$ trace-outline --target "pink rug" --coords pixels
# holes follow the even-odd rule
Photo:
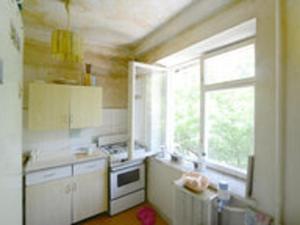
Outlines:
[[[156,214],[154,210],[155,209],[153,209],[149,207],[144,207],[140,209],[137,213],[137,218],[140,220],[142,225],[155,225],[156,219]]]

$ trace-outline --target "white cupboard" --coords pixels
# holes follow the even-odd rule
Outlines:
[[[102,119],[102,88],[100,87],[75,86],[40,83],[32,83],[29,85],[28,116],[28,128],[32,130],[50,130],[74,128],[97,127],[101,125]]]
[[[56,129],[68,129],[69,125],[69,113],[70,109],[69,105],[70,93],[68,89],[68,86],[51,84],[52,85],[34,83],[30,84],[29,91],[29,98],[28,117],[29,115],[28,124],[28,128],[34,130],[42,130],[47,129],[51,130]]]
[[[98,159],[95,160],[63,167],[59,167],[51,169],[47,169],[40,171],[28,173],[25,178],[26,189],[25,192],[25,217],[26,225],[69,225],[107,211],[107,202],[108,196],[107,185],[107,164],[105,159]]]
[[[93,87],[75,86],[71,88],[71,94],[70,117],[70,128],[94,127],[100,126],[102,121],[101,122],[101,117],[102,109],[101,111],[102,103],[102,89],[98,87]]]
[[[28,186],[26,189],[26,225],[71,225],[71,201],[72,195],[71,178],[63,178],[65,179],[56,180],[44,183]]]
[[[106,160],[96,160],[98,161],[93,161],[74,165],[74,175],[73,180],[74,184],[73,199],[73,217],[72,222],[75,223],[82,220],[105,211],[107,211],[107,201],[108,197],[107,186],[107,179]]]
[[[73,217],[72,222],[75,223],[82,220],[98,214],[102,212],[107,211],[107,190],[105,181],[107,176],[104,171],[96,171],[88,174],[80,175],[74,177],[74,183],[75,185],[73,195]]]

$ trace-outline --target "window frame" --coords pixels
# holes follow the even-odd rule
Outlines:
[[[175,130],[174,121],[174,82],[173,80],[174,74],[176,70],[180,69],[197,64],[201,67],[201,61],[198,56],[197,58],[178,64],[173,66],[169,68],[169,75],[167,79],[167,115],[166,142],[166,146],[168,150],[172,153],[176,152],[175,151],[174,146],[174,134]],[[191,159],[190,159],[184,155],[181,155],[182,158],[187,161],[191,161]],[[201,149],[199,148],[198,158],[202,157],[201,156]],[[201,104],[201,92],[200,94],[200,106]],[[201,146],[200,140],[200,136],[199,139],[199,146]],[[199,122],[201,122],[201,117],[199,117]],[[199,125],[199,132],[201,132],[201,129]],[[201,79],[200,81],[200,88],[201,86]]]
[[[166,145],[167,149],[171,150],[171,152],[174,152],[174,148],[173,144],[174,140],[174,118],[173,111],[174,107],[173,102],[174,99],[172,75],[174,74],[175,70],[190,65],[192,65],[198,62],[200,66],[200,136],[199,138],[200,140],[199,159],[204,161],[207,167],[225,174],[229,175],[245,180],[247,176],[247,172],[232,166],[219,163],[207,159],[207,157],[202,157],[208,152],[205,148],[205,122],[206,112],[205,107],[206,101],[205,96],[207,92],[213,91],[224,90],[228,90],[238,88],[249,87],[253,87],[254,91],[254,116],[253,114],[254,122],[254,145],[253,154],[255,154],[255,126],[256,120],[255,105],[256,83],[256,72],[254,69],[254,75],[253,77],[238,79],[230,81],[226,81],[212,84],[204,84],[204,61],[209,58],[244,47],[253,44],[255,48],[255,37],[247,39],[243,40],[209,51],[198,57],[182,63],[173,66],[169,68],[169,75],[167,79],[167,112]],[[189,159],[183,155],[182,156],[184,159],[189,161]]]
[[[252,77],[227,81],[211,84],[205,84],[205,76],[204,72],[205,68],[204,63],[206,59],[238,49],[253,44],[255,48],[255,38],[249,39],[234,43],[230,45],[211,51],[204,54],[200,59],[200,94],[201,92],[200,101],[200,144],[202,160],[205,160],[206,166],[213,169],[242,179],[246,179],[247,172],[229,165],[224,165],[208,159],[208,158],[203,156],[205,155],[207,156],[207,150],[205,144],[205,136],[206,128],[205,124],[206,114],[206,110],[205,108],[206,102],[205,94],[213,91],[226,90],[231,90],[236,88],[253,87],[254,91],[254,116],[253,114],[254,122],[254,140],[255,138],[255,125],[256,121],[255,104],[256,82],[256,72],[254,69],[254,76]],[[253,154],[255,154],[255,139],[254,144]]]

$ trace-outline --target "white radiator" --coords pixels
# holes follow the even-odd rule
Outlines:
[[[200,194],[193,193],[183,188],[180,182],[175,182],[174,200],[173,217],[173,225],[211,225],[212,205],[212,200],[216,197],[216,193],[208,190]]]

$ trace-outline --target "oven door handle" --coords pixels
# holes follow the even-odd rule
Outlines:
[[[140,168],[143,164],[144,163],[138,162],[130,164],[129,164],[125,166],[126,165],[115,166],[117,167],[111,167],[111,169],[109,169],[113,172],[116,172],[129,169],[136,169]]]

